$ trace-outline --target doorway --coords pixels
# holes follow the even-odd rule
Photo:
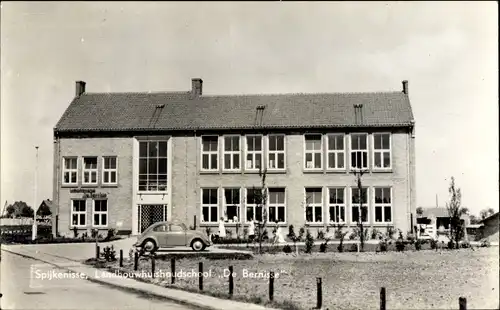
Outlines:
[[[155,223],[167,220],[167,205],[161,204],[143,204],[138,206],[138,221],[139,233],[141,233],[145,230],[150,226]]]

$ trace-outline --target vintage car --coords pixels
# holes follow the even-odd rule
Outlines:
[[[200,231],[187,229],[186,224],[166,221],[164,222],[157,222],[148,227],[138,238],[134,246],[146,252],[154,252],[159,249],[166,248],[187,246],[191,247],[194,251],[201,251],[212,244],[206,234]]]

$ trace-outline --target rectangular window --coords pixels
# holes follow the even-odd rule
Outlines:
[[[306,205],[306,223],[321,223],[322,221],[323,206],[322,195],[322,188],[307,188],[306,191],[305,203]]]
[[[240,188],[225,188],[224,191],[224,206],[225,210],[224,212],[225,218],[230,222],[239,222],[240,216]]]
[[[392,223],[392,206],[391,187],[375,187],[375,203],[374,207],[375,211],[375,223]]]
[[[78,177],[77,179],[78,171],[78,159],[75,157],[66,157],[64,158],[63,159],[63,184],[66,185],[76,185],[78,182]]]
[[[94,200],[93,219],[93,226],[98,227],[106,227],[108,224],[108,207],[107,200]]]
[[[317,170],[322,168],[322,135],[316,134],[312,135],[305,135],[305,169],[312,170]]]
[[[245,166],[246,170],[258,170],[261,168],[263,153],[262,140],[262,136],[254,135],[256,136],[246,136],[246,162]]]
[[[285,192],[285,188],[269,188],[268,193],[269,197],[268,198],[268,221],[271,223],[275,223],[276,221],[280,223],[285,223],[286,221]]]
[[[167,185],[167,155],[168,141],[139,141],[139,191],[166,191]]]
[[[97,172],[98,174],[97,165],[97,157],[84,157],[83,160],[83,180],[82,184],[87,185],[93,185],[97,184]]]
[[[374,133],[373,136],[374,147],[373,150],[373,164],[374,168],[379,169],[391,169],[391,135],[387,133]]]
[[[328,147],[327,152],[327,165],[328,169],[336,169],[341,170],[345,169],[345,155],[344,134],[334,134],[326,136],[328,141],[327,144]]]
[[[268,135],[268,169],[281,170],[285,169],[285,135]]]
[[[250,188],[246,190],[246,205],[245,203],[246,211],[246,217],[245,219],[247,223],[251,220],[261,222],[263,218],[263,209],[262,207],[263,203],[263,199],[262,190],[257,188]]]
[[[240,170],[240,136],[225,136],[223,141],[224,145],[224,150],[223,154],[224,158],[224,170]]]
[[[214,171],[218,170],[218,136],[202,136],[202,170],[209,171]]]
[[[203,188],[202,191],[202,222],[207,223],[218,223],[218,188]]]
[[[368,204],[367,206],[368,198],[368,193],[367,188],[362,188],[360,196],[360,192],[358,188],[352,188],[351,193],[351,219],[352,223],[357,223],[361,220],[364,223],[368,223]],[[361,218],[359,217],[361,213]]]
[[[117,157],[103,157],[103,168],[102,183],[105,184],[117,184]]]
[[[351,169],[368,169],[368,159],[367,138],[367,134],[351,134]]]
[[[75,227],[85,227],[86,225],[86,200],[81,199],[79,200],[76,199],[71,201],[72,203],[71,216],[72,222],[72,226]]]
[[[345,223],[345,188],[329,188],[329,223]]]

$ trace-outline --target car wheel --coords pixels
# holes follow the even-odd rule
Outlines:
[[[148,239],[143,244],[142,248],[147,252],[155,252],[157,248],[157,246],[154,240]]]
[[[205,245],[200,239],[196,239],[192,241],[191,246],[194,251],[200,251],[204,250],[206,246]]]

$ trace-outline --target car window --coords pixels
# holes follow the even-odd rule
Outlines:
[[[174,232],[184,231],[185,230],[181,227],[183,226],[177,225],[171,225],[170,228],[171,231]]]
[[[154,228],[155,233],[156,232],[164,232],[168,231],[167,226],[168,225],[160,225]]]

